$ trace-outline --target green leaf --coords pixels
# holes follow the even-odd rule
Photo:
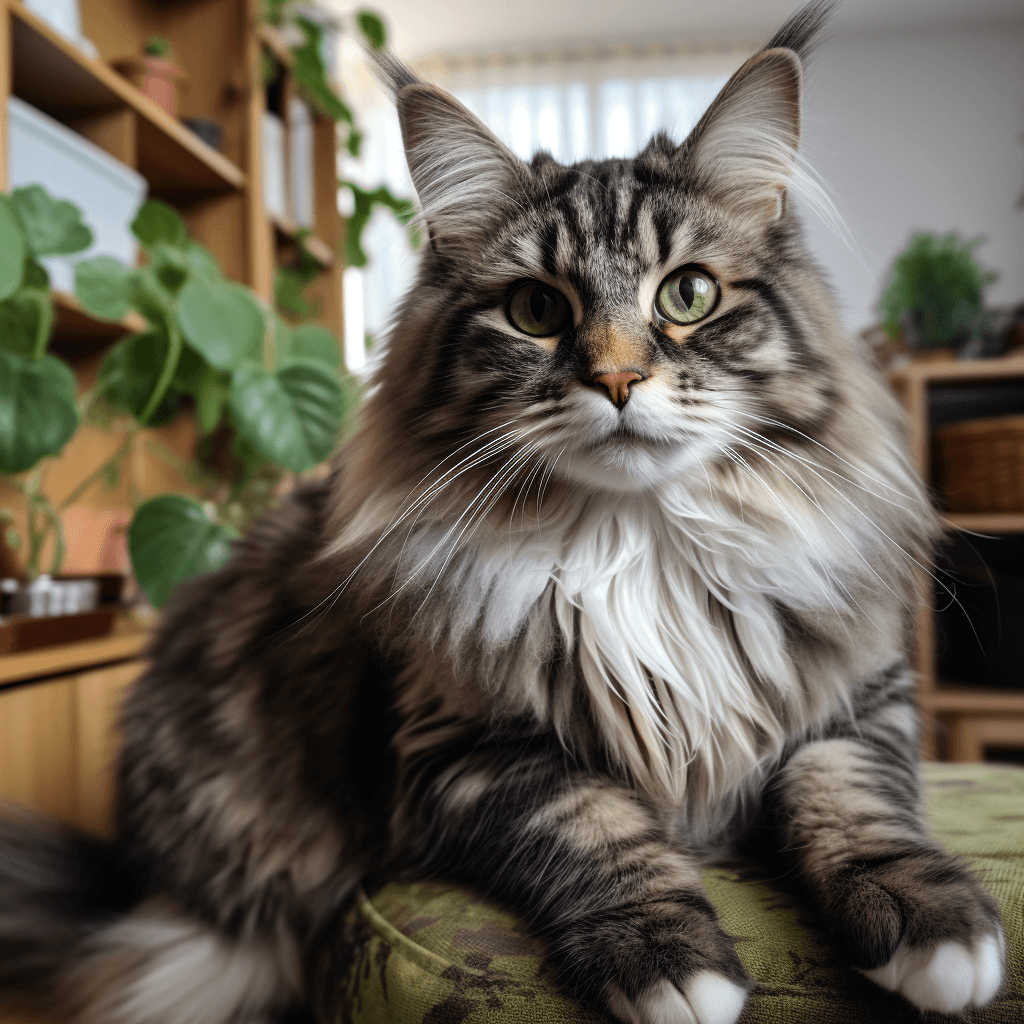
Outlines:
[[[247,289],[231,283],[213,283],[206,281],[190,280],[181,291],[178,302],[178,315],[182,331],[188,343],[214,367],[227,370],[236,369],[247,358],[260,358],[266,323],[263,311]]]
[[[272,316],[271,325],[273,332],[273,350],[275,366],[280,367],[292,356],[292,328],[275,312]]]
[[[169,340],[162,330],[155,329],[133,335],[113,347],[107,355],[100,369],[97,383],[99,392],[116,407],[138,418],[144,411],[158,383],[169,352]],[[149,425],[159,425],[167,422],[178,413],[182,393],[172,385],[166,392],[157,409],[149,420]]]
[[[344,404],[341,385],[335,373],[320,363],[303,360],[292,362],[273,375],[257,366],[246,366],[234,374],[230,396],[232,412],[241,432],[260,453],[277,464],[296,471],[309,469],[326,459],[333,448],[343,420]]]
[[[394,196],[384,185],[373,191],[367,191],[350,181],[340,181],[339,185],[349,188],[354,197],[354,211],[348,219],[345,244],[348,264],[357,267],[367,266],[368,258],[361,244],[362,233],[368,224],[376,206],[382,206],[391,210],[402,224],[409,224],[415,214],[415,208],[411,201]],[[418,244],[413,238],[414,247]]]
[[[37,303],[25,297],[26,289],[22,289],[11,297],[0,303],[0,348],[28,357],[33,354],[39,327],[39,307]]]
[[[49,289],[50,285],[50,279],[46,268],[32,257],[28,257],[25,263],[23,283],[24,286],[44,289]]]
[[[296,82],[311,101],[324,113],[335,121],[344,121],[350,125],[354,125],[354,118],[351,110],[338,95],[328,80],[321,53],[323,27],[306,17],[297,16],[294,23],[306,37],[305,43],[293,51],[295,62],[293,72]]]
[[[69,368],[57,358],[46,354],[41,359],[32,359],[18,353],[0,350],[0,473],[18,473],[32,468],[41,458],[58,453],[78,427],[78,415],[75,404],[75,379]]]
[[[87,249],[93,243],[93,232],[82,222],[80,209],[69,201],[54,199],[41,185],[31,185],[16,189],[11,194],[11,202],[24,229],[30,252],[35,256],[70,255]]]
[[[339,340],[331,331],[317,324],[306,324],[295,329],[291,336],[290,355],[294,358],[308,358],[335,368],[341,366],[341,350]]]
[[[370,10],[363,9],[357,12],[356,18],[358,27],[373,49],[380,50],[385,47],[387,39],[386,27],[380,15]]]
[[[230,386],[217,371],[208,366],[203,380],[196,394],[196,409],[198,425],[201,436],[206,436],[213,432],[219,424],[228,401]]]
[[[27,253],[27,247],[23,231],[8,198],[0,193],[0,300],[6,299],[14,293],[22,283]]]
[[[190,275],[208,281],[221,281],[222,275],[220,267],[212,253],[196,242],[190,241],[185,252],[186,266]]]
[[[131,283],[135,273],[133,269],[110,256],[99,256],[77,262],[74,268],[74,288],[76,297],[85,309],[100,319],[111,320],[121,320],[131,309],[132,290]]]
[[[316,307],[305,298],[304,290],[309,282],[306,275],[302,271],[289,267],[278,267],[275,274],[275,303],[278,308],[296,317],[307,317],[316,313]]]
[[[148,248],[162,242],[181,247],[187,243],[187,232],[184,224],[176,212],[165,203],[150,199],[143,204],[131,225],[131,230],[142,244]]]
[[[210,520],[200,505],[191,498],[172,494],[153,498],[141,505],[135,513],[129,531],[129,548],[136,577],[152,604],[161,608],[178,584],[197,575],[215,570],[227,562],[231,554],[232,532]]]

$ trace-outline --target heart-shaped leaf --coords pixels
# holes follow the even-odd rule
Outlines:
[[[149,199],[143,204],[131,224],[131,230],[142,244],[148,248],[162,242],[181,247],[187,243],[187,232],[183,222],[174,209],[161,201]]]
[[[230,558],[233,532],[211,520],[196,501],[182,495],[161,495],[142,504],[135,513],[129,531],[129,548],[136,577],[152,604],[161,608],[178,584],[197,575],[216,570]]]
[[[36,359],[0,349],[0,472],[16,473],[31,469],[41,458],[58,453],[77,429],[78,415],[75,405],[75,379],[69,368],[57,358],[49,355]]]
[[[82,221],[80,209],[70,201],[54,199],[41,185],[32,185],[15,189],[11,195],[11,202],[24,229],[30,252],[38,257],[53,255],[70,255],[87,249],[93,243],[93,233]]]
[[[212,282],[191,278],[180,292],[178,299],[178,317],[185,340],[215,368],[227,370],[237,369],[245,359],[260,359],[266,323],[263,311],[247,289],[227,282]]]
[[[0,300],[8,298],[19,288],[23,279],[27,249],[24,233],[15,215],[9,199],[0,193]]]
[[[24,287],[0,304],[0,348],[27,356],[43,353],[51,330],[53,319],[53,309],[48,290]]]
[[[124,317],[131,307],[131,278],[136,271],[112,257],[99,256],[94,258],[77,262],[74,268],[74,281],[75,295],[86,310],[101,319],[118,320]]]
[[[255,366],[245,366],[234,374],[230,397],[232,411],[240,429],[252,445],[267,458],[279,465],[297,471],[309,469],[327,458],[334,446],[343,421],[344,407],[342,388],[336,374],[319,363],[305,360],[293,362],[273,374]]]
[[[101,393],[116,407],[128,412],[138,418],[144,412],[157,385],[168,355],[169,341],[160,329],[153,330],[133,335],[113,347],[108,353],[99,371],[97,385]],[[181,393],[173,384],[164,395],[158,407],[148,421],[148,425],[159,425],[167,422],[177,414],[181,401]]]
[[[339,342],[335,335],[325,328],[316,324],[306,324],[295,329],[291,336],[290,355],[294,358],[308,358],[336,368],[341,365],[341,351]]]

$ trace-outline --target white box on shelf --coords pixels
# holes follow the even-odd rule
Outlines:
[[[25,0],[26,7],[45,21],[53,28],[68,39],[93,58],[97,57],[96,46],[81,34],[81,21],[78,0]]]
[[[286,188],[285,153],[285,131],[282,119],[271,112],[264,112],[262,120],[262,179],[264,207],[268,213],[283,219],[288,218],[288,208]]]
[[[298,97],[293,97],[289,103],[289,177],[292,219],[297,226],[313,228],[314,224],[314,141],[312,113],[307,103]]]
[[[81,209],[83,219],[93,232],[94,240],[89,250],[71,257],[48,257],[44,259],[54,290],[73,292],[73,264],[78,260],[100,255],[112,256],[129,265],[136,265],[137,243],[129,226],[146,195],[147,183],[143,177],[82,136],[16,97],[8,97],[9,151],[8,181],[10,189],[33,184],[42,185],[54,198],[69,200]]]

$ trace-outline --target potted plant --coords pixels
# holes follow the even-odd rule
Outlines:
[[[96,317],[119,320],[132,308],[148,322],[145,330],[127,337],[107,352],[94,388],[76,403],[74,376],[61,360],[46,352],[52,318],[48,283],[37,257],[91,242],[91,234],[65,209],[73,204],[40,203],[37,186],[29,204],[20,190],[0,200],[0,474],[20,497],[21,509],[0,511],[7,546],[21,547],[22,577],[0,595],[6,613],[14,615],[0,629],[27,631],[33,636],[0,637],[0,650],[77,639],[69,613],[81,614],[83,600],[97,598],[103,589],[75,587],[57,579],[65,554],[65,516],[84,491],[97,480],[114,481],[145,427],[165,423],[181,414],[194,416],[200,440],[195,459],[180,467],[193,486],[193,494],[164,494],[140,503],[131,516],[128,537],[134,574],[153,605],[161,605],[179,581],[220,564],[230,554],[229,542],[303,473],[314,470],[331,452],[355,393],[341,373],[338,339],[317,324],[290,326],[262,305],[251,291],[223,278],[214,256],[190,239],[178,215],[156,200],[145,203],[130,227],[148,257],[144,267],[129,267],[107,256],[76,263],[76,296]],[[83,421],[119,429],[124,443],[58,505],[47,496],[40,462],[59,453]],[[45,222],[48,207],[61,232]],[[47,630],[42,620],[63,618]]]
[[[921,232],[913,237],[907,249],[895,260],[889,282],[880,303],[883,327],[893,338],[900,336],[910,348],[937,350],[959,347],[980,333],[983,327],[982,290],[997,277],[995,273],[983,271],[973,256],[982,239],[965,242],[952,233],[942,237]]]
[[[170,42],[162,36],[151,36],[144,45],[142,58],[127,58],[114,63],[115,70],[131,80],[142,93],[171,115],[175,116],[178,90],[184,84],[185,75],[171,58],[172,48]]]

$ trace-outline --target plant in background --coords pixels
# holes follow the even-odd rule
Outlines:
[[[360,156],[363,137],[352,109],[339,93],[329,77],[323,57],[326,30],[324,25],[309,17],[310,8],[291,0],[264,0],[264,19],[279,30],[292,45],[295,80],[304,96],[322,113],[333,119],[345,133],[341,143],[352,158]],[[388,209],[406,226],[416,213],[412,202],[395,196],[385,185],[368,191],[352,181],[339,180],[339,186],[350,190],[353,198],[353,211],[346,221],[345,254],[349,266],[365,267],[369,260],[362,246],[362,233],[376,208]],[[304,289],[320,272],[319,265],[302,251],[300,241],[300,257],[297,267],[282,268],[278,271],[275,286],[278,307],[290,315],[309,316],[312,310],[303,294]],[[372,49],[379,50],[387,45],[387,32],[383,19],[374,11],[363,9],[356,12],[353,20],[355,28]],[[410,235],[414,248],[419,246],[419,233],[411,226]]]
[[[229,554],[229,542],[271,504],[296,475],[316,468],[332,451],[347,411],[358,396],[341,372],[338,340],[314,323],[293,328],[263,306],[250,290],[224,279],[213,255],[190,239],[175,211],[156,200],[145,203],[131,226],[147,257],[145,266],[131,268],[107,256],[79,261],[75,267],[75,294],[86,309],[100,319],[119,320],[133,309],[147,321],[146,329],[125,338],[107,353],[94,388],[75,405],[75,378],[65,363],[45,351],[53,322],[49,282],[39,257],[83,251],[93,239],[74,204],[53,200],[37,185],[0,198],[0,471],[23,493],[27,507],[27,575],[37,576],[43,546],[50,536],[55,544],[50,573],[59,572],[65,548],[60,515],[98,479],[115,486],[123,463],[143,427],[167,422],[183,411],[192,411],[200,439],[196,461],[178,465],[204,499],[164,494],[137,507],[128,536],[135,574],[152,603],[160,606],[179,581],[222,564]],[[125,438],[117,451],[56,507],[43,492],[41,459],[58,454],[82,422],[122,429]],[[11,510],[0,510],[0,522],[12,547],[20,545]]]
[[[41,553],[48,535],[55,538],[52,572],[59,571],[64,547],[59,512],[43,493],[38,472],[22,478],[44,458],[59,453],[78,427],[81,412],[76,405],[76,383],[69,366],[46,351],[54,319],[48,274],[40,259],[52,255],[73,255],[91,246],[93,236],[74,204],[53,199],[40,185],[16,189],[9,197],[0,193],[0,472],[23,494],[27,507],[27,574],[31,580],[39,574]],[[10,509],[0,509],[5,541],[16,549],[23,543]]]
[[[892,337],[903,332],[912,345],[937,346],[956,344],[980,330],[983,322],[982,290],[998,276],[982,270],[974,258],[974,251],[981,243],[981,238],[966,242],[953,233],[942,237],[923,233],[914,236],[906,250],[895,261],[888,286],[880,302],[883,327]]]
[[[195,466],[185,468],[206,501],[202,504],[179,494],[150,499],[137,510],[128,537],[135,573],[151,601],[159,606],[178,581],[223,562],[229,538],[247,529],[253,519],[267,509],[291,475],[308,471],[324,461],[333,449],[347,409],[354,403],[355,393],[342,382],[338,340],[325,328],[311,324],[293,328],[263,306],[250,290],[224,279],[213,255],[188,237],[184,224],[170,207],[152,200],[144,204],[131,227],[149,260],[144,267],[130,268],[106,256],[77,263],[74,292],[84,307],[99,318],[120,319],[132,308],[147,320],[148,328],[123,340],[110,351],[100,369],[96,391],[114,410],[134,416],[140,425],[166,423],[187,403],[193,408],[200,441]]]
[[[164,37],[158,35],[154,35],[147,40],[143,47],[143,53],[147,56],[162,58],[170,58],[172,51],[172,47],[169,41]]]

